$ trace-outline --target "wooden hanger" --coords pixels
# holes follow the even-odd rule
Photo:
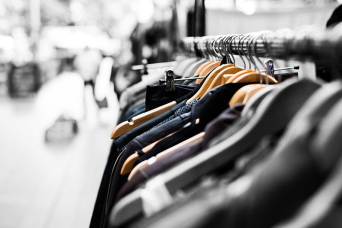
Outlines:
[[[199,75],[204,69],[206,67],[210,64],[214,62],[212,61],[208,61],[204,63],[195,71],[195,72],[193,76]]]
[[[257,93],[249,99],[249,100],[245,105],[241,113],[241,117],[249,115],[250,113],[254,113],[254,111],[268,94],[274,90],[280,88],[284,86],[281,84],[276,84],[278,85],[267,86],[258,93]]]
[[[111,137],[113,139],[117,138],[125,134],[133,129],[150,120],[158,116],[167,111],[173,107],[178,103],[174,101],[144,113],[140,114],[137,116],[133,117],[131,122],[125,121],[116,126],[112,132]]]
[[[125,175],[132,171],[133,166],[135,162],[139,157],[138,154],[134,153],[126,159],[123,165],[120,173],[121,175]],[[144,153],[147,153],[159,142],[172,135],[177,132],[177,131],[166,136],[161,139],[160,139],[155,142],[150,144],[142,149],[143,154]],[[196,119],[195,125],[199,123],[199,119]]]
[[[229,106],[231,107],[239,103],[243,103],[243,101],[247,93],[252,90],[258,88],[264,88],[265,86],[266,85],[258,84],[252,84],[244,86],[237,91],[230,100],[229,102]]]
[[[221,71],[221,70],[226,68],[226,66],[225,65],[221,65],[222,66],[219,66],[210,73],[201,87],[194,96],[187,100],[186,104],[188,104],[194,100],[200,97],[204,97],[203,96],[207,91],[212,82]],[[219,65],[220,64],[215,63],[215,65]]]
[[[259,87],[253,88],[246,93],[244,98],[242,102],[244,104],[245,104],[249,101],[251,97],[261,90],[265,89],[266,85],[260,85]],[[269,86],[271,86],[270,84]]]
[[[205,132],[202,132],[198,134],[176,145],[160,153],[155,156],[156,161],[176,151],[182,147],[196,142],[202,140],[205,134]],[[132,180],[130,179],[140,170],[148,166],[149,166],[149,161],[146,160],[138,164],[131,172],[128,178],[128,180]]]
[[[135,153],[131,155],[125,160],[125,161],[123,165],[120,173],[121,175],[125,175],[129,173],[132,169],[135,162],[139,157],[140,156],[136,153]],[[177,132],[174,132],[158,140],[153,143],[150,144],[142,149],[142,152],[145,153],[149,152],[156,144],[166,138],[167,138]]]
[[[254,71],[247,69],[249,70],[243,69],[234,73],[224,74],[222,80],[223,83],[221,84],[228,84],[228,80],[233,77],[236,78],[234,77],[238,77],[244,74],[249,72],[253,72]],[[231,83],[230,81],[229,83]]]
[[[232,82],[232,83],[236,83],[251,82],[258,82],[260,81],[260,77],[261,75],[262,82],[266,83],[266,77],[268,78],[268,82],[271,83],[278,83],[278,81],[276,79],[269,75],[267,75],[264,73],[254,72],[250,72],[233,79],[235,77],[230,78],[228,81],[234,80]]]
[[[285,128],[288,123],[302,106],[310,95],[321,86],[309,80],[292,80],[284,83],[282,87],[277,87],[278,89],[271,92],[262,102],[249,122],[233,135],[227,139],[209,148],[204,152],[197,155],[185,161],[173,168],[157,176],[160,180],[172,196],[178,189],[181,189],[196,181],[201,177],[214,171],[232,161],[260,140],[263,136],[277,133]],[[110,222],[112,226],[120,226],[143,212],[141,194],[140,196],[141,189],[137,189],[129,195],[117,202],[110,215]]]
[[[234,74],[238,72],[243,70],[243,69],[237,66],[231,66],[231,63],[226,65],[230,65],[230,66],[221,70],[212,82],[207,91],[209,91],[214,88],[220,85],[222,85],[222,79],[225,74]]]
[[[216,68],[220,66],[221,61],[214,61],[208,65],[200,72],[199,77],[204,77],[211,71]],[[196,84],[200,84],[201,83],[203,79],[197,79],[196,82]]]

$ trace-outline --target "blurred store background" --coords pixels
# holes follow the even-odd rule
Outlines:
[[[179,42],[182,37],[242,33],[265,30],[275,31],[282,28],[294,29],[306,25],[324,27],[333,10],[342,1],[326,0],[153,0],[0,0],[0,169],[1,173],[0,198],[0,227],[9,228],[88,227],[98,188],[111,143],[110,134],[117,121],[120,95],[128,87],[140,81],[144,77],[143,72],[131,70],[133,65],[140,65],[145,58],[148,63],[154,63],[174,61],[180,51]]]

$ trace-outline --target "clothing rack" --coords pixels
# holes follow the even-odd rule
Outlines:
[[[261,57],[270,57],[280,59],[289,59],[291,58],[300,60],[303,59],[311,60],[315,62],[326,61],[330,58],[337,59],[341,59],[342,55],[341,48],[342,31],[338,30],[317,30],[297,32],[290,30],[274,32],[267,31],[244,34],[235,34],[219,36],[187,37],[182,40],[182,46],[185,52],[192,53],[198,52],[204,56],[210,56],[218,58],[223,58],[223,56],[228,54]]]

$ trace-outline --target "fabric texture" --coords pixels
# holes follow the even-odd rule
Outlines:
[[[231,98],[235,93],[239,89],[249,83],[230,83],[232,84],[223,85],[215,88],[208,92],[196,105],[192,107],[191,116],[191,124],[188,128],[184,128],[175,134],[161,141],[155,145],[153,149],[144,155],[139,158],[135,163],[135,165],[139,164],[142,161],[146,160],[171,147],[203,131],[205,127],[208,123],[214,119],[227,108],[229,107],[229,102]],[[199,123],[195,124],[197,119],[199,119]]]
[[[225,129],[229,128],[234,121],[239,117],[242,110],[244,106],[243,104],[238,104],[230,108],[227,108],[223,113],[207,125],[205,129],[205,135],[202,140],[192,144],[185,146],[170,154],[165,157],[161,158],[151,165],[147,167],[142,169],[129,181],[123,186],[118,195],[117,200],[121,199],[121,198],[129,193],[134,190],[136,186],[149,178],[156,175],[180,162],[200,152],[204,148],[208,145],[209,141]]]

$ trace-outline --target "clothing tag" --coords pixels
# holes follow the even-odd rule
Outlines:
[[[147,182],[145,187],[141,192],[142,205],[143,211],[146,217],[148,217],[158,212],[167,206],[171,204],[172,204],[173,199],[165,185],[165,184],[161,176],[156,176],[156,177]]]
[[[150,165],[151,165],[157,161],[155,160],[157,160],[155,156],[152,157],[147,160],[149,166]]]
[[[187,127],[191,126],[191,122],[189,122],[183,126],[183,128],[187,128]]]

